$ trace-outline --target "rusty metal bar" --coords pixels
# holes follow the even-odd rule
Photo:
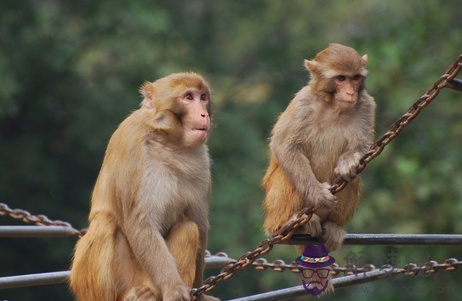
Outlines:
[[[70,274],[70,271],[64,271],[60,272],[43,273],[24,275],[16,276],[0,277],[0,289],[11,288],[23,287],[45,285],[62,283],[66,282]]]
[[[22,287],[35,286],[55,284],[65,283],[67,281],[71,271],[61,271],[57,272],[53,272],[32,274],[24,275],[12,276],[0,277],[0,289],[15,288]],[[219,256],[206,256],[205,259],[205,268],[213,268],[222,267],[228,264],[234,260],[227,257]],[[44,228],[52,228],[50,227],[41,227]]]
[[[446,87],[454,90],[462,92],[462,80],[454,79],[450,80],[449,79],[446,83]]]
[[[355,234],[349,233],[345,235],[345,239],[343,245],[385,245],[389,246],[396,245],[433,246],[462,246],[462,234]],[[297,245],[311,243],[320,243],[318,239],[307,235],[293,235],[292,238],[285,242],[285,244]]]
[[[386,270],[375,270],[365,273],[361,273],[354,275],[339,277],[335,278],[331,280],[333,284],[335,289],[338,289],[361,284],[372,282],[389,278],[393,277],[397,275],[397,273],[391,273]],[[265,301],[270,300],[274,301],[279,300],[284,300],[291,299],[302,296],[309,295],[309,292],[304,289],[303,285],[298,285],[300,286],[291,287],[260,294],[239,298],[228,300],[229,301]]]

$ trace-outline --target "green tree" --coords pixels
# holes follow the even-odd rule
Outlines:
[[[0,202],[38,214],[71,222],[77,228],[85,228],[90,196],[110,135],[129,112],[137,107],[141,99],[137,92],[141,84],[174,72],[191,70],[203,74],[212,84],[215,115],[213,133],[209,140],[213,164],[213,188],[209,250],[213,253],[223,251],[235,258],[254,248],[263,239],[261,203],[264,195],[259,185],[268,161],[267,137],[279,113],[283,111],[292,97],[309,79],[302,65],[304,58],[311,58],[331,42],[343,43],[369,55],[368,91],[378,102],[376,129],[379,137],[437,79],[460,53],[462,21],[459,17],[462,5],[458,0],[406,2],[354,0],[346,2],[330,1],[218,1],[204,0],[182,1],[90,1],[68,2],[51,0],[18,2],[7,0],[0,2]],[[347,228],[348,232],[407,233],[461,233],[462,187],[460,140],[462,130],[460,93],[446,89],[364,172],[363,202]],[[66,270],[76,238],[32,239],[2,238],[0,242],[0,276]],[[376,283],[374,288],[412,287],[417,289],[398,294],[389,289],[373,296],[379,300],[455,300],[460,291],[457,272],[440,272],[428,278],[411,279],[402,276]],[[222,283],[212,293],[223,300],[301,284],[300,274],[261,272],[252,269],[238,272],[235,277]],[[15,300],[72,300],[65,285],[0,290],[0,298]],[[394,250],[402,255],[419,251],[438,261],[460,254],[458,248],[362,247],[344,246],[332,254],[340,263],[349,251],[388,252]],[[297,256],[291,246],[277,246],[266,258],[291,261]],[[323,299],[367,300],[371,295],[339,291]],[[455,291],[435,294],[417,288],[451,286]],[[0,224],[22,224],[6,217],[0,217]],[[206,273],[213,276],[220,271],[213,269]]]

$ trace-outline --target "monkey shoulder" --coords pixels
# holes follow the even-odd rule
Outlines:
[[[316,98],[310,86],[306,86],[300,90],[290,102],[284,112],[280,115],[276,124],[275,128],[279,128],[283,129],[287,127],[291,128],[292,130],[298,126],[304,127],[311,122],[316,115],[317,111],[319,111],[319,104],[312,99]]]

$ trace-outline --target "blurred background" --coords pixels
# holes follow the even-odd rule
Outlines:
[[[386,1],[260,1],[214,1],[210,0],[130,1],[108,0],[59,1],[55,0],[17,1],[0,1],[0,202],[38,214],[70,222],[77,229],[86,227],[90,195],[102,161],[107,142],[117,126],[142,100],[137,90],[144,81],[152,81],[173,72],[195,71],[207,78],[213,87],[214,127],[209,143],[213,164],[213,192],[210,216],[211,228],[208,248],[212,254],[223,252],[236,259],[266,238],[261,229],[263,220],[261,206],[264,195],[260,185],[268,160],[267,138],[276,119],[299,89],[307,83],[309,77],[302,60],[312,58],[332,42],[348,45],[369,56],[367,88],[378,104],[376,123],[377,139],[413,104],[462,52],[462,2],[458,0]],[[359,209],[347,228],[349,233],[462,233],[462,155],[462,93],[445,89],[363,173],[363,197]],[[72,249],[78,237],[64,238],[0,238],[0,277],[5,276],[65,270],[69,268]],[[441,271],[427,278],[398,276],[393,279],[361,286],[375,290],[375,294],[340,290],[322,300],[456,300],[462,293],[460,282],[462,271],[448,272]],[[302,284],[302,275],[249,269],[237,273],[235,277],[220,284],[211,294],[224,300]],[[462,259],[461,247],[359,247],[343,246],[331,254],[342,267],[349,253],[368,252],[372,256],[367,262],[380,266],[380,260],[372,255],[396,252],[397,267],[404,266],[407,255],[421,253],[439,262],[451,257]],[[0,290],[0,299],[19,300],[73,300],[66,284]],[[291,263],[297,256],[292,246],[278,246],[264,257],[271,261],[281,259]],[[0,225],[23,225],[7,217],[0,217]],[[207,276],[219,274],[219,269],[207,270]],[[435,292],[426,288],[445,288]]]

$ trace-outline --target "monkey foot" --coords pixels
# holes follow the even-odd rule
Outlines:
[[[322,239],[324,242],[325,247],[328,252],[332,252],[338,248],[343,244],[344,236],[346,232],[342,227],[334,223],[328,222],[323,225],[324,227],[324,233]]]

